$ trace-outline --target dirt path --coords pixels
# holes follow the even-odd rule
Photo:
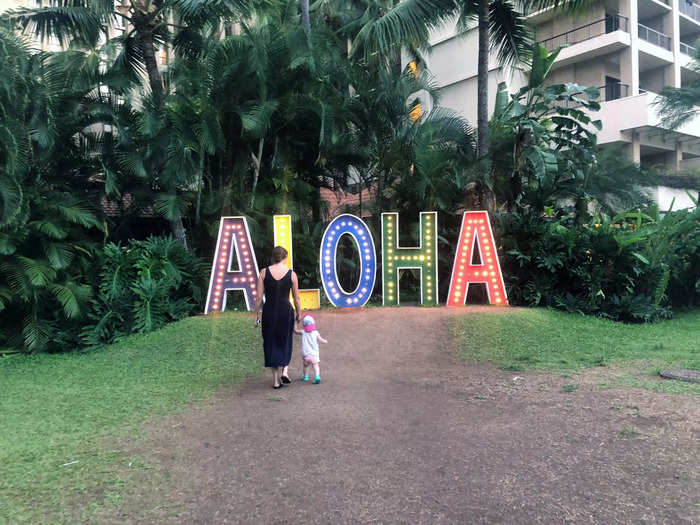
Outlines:
[[[450,309],[367,309],[351,313],[323,312],[316,317],[320,333],[331,341],[321,350],[323,385],[315,386],[298,382],[274,392],[267,375],[249,380],[239,389],[220,393],[212,402],[150,425],[149,438],[128,444],[129,453],[143,457],[155,469],[144,472],[122,509],[102,519],[106,522],[223,523],[700,523],[700,498],[698,426],[687,414],[698,414],[696,397],[663,395],[637,390],[601,390],[585,384],[574,393],[562,392],[561,385],[572,381],[556,374],[510,373],[485,364],[460,363],[449,347],[447,316],[464,314]],[[292,378],[299,377],[299,352],[295,349]],[[639,434],[625,437],[624,428],[634,428]]]

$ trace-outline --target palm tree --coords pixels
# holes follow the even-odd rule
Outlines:
[[[177,51],[185,53],[199,49],[203,42],[202,32],[214,26],[218,28],[220,22],[244,15],[248,12],[249,6],[247,0],[227,0],[220,2],[211,2],[204,0],[136,0],[115,6],[115,0],[60,0],[48,7],[18,9],[5,14],[9,19],[18,23],[26,30],[43,39],[53,35],[64,45],[74,41],[83,45],[96,46],[102,36],[115,39],[121,52],[116,61],[133,71],[146,73],[151,91],[157,95],[162,92],[163,86],[156,56],[157,48],[172,45]],[[117,35],[123,27],[124,33]]]
[[[91,288],[85,282],[93,261],[94,247],[104,226],[87,202],[96,200],[98,194],[88,181],[99,172],[95,146],[100,140],[88,129],[96,122],[93,91],[78,83],[74,84],[75,77],[62,63],[45,54],[30,55],[26,44],[13,33],[12,28],[0,25],[0,159],[0,302],[2,343],[38,351],[64,337],[66,326],[72,326],[84,315]]]
[[[574,10],[586,0],[524,0],[516,2],[508,0],[405,0],[389,10],[380,12],[379,16],[369,20],[359,32],[356,47],[363,47],[367,53],[384,52],[399,46],[419,47],[427,43],[430,31],[453,19],[457,18],[457,26],[461,31],[471,27],[476,18],[479,33],[478,50],[477,146],[480,157],[485,158],[489,151],[488,126],[488,66],[490,49],[496,48],[499,63],[510,64],[525,60],[531,47],[532,35],[523,14],[536,10],[564,6]]]

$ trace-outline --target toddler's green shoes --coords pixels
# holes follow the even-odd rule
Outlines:
[[[320,384],[321,382],[321,378],[320,376],[316,376],[313,382],[313,384]]]
[[[309,377],[305,375],[301,377],[301,381],[307,382],[309,381]]]

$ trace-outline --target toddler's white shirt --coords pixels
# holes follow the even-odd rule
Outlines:
[[[302,356],[312,355],[318,358],[319,356],[319,347],[318,338],[320,335],[316,329],[311,332],[303,332],[302,337],[302,343],[301,348]]]

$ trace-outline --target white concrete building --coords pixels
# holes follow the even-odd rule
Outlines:
[[[536,39],[550,51],[563,46],[547,81],[552,84],[571,82],[601,88],[601,110],[595,116],[602,121],[603,129],[598,135],[599,145],[621,145],[633,160],[643,165],[668,166],[668,172],[700,168],[700,117],[675,131],[665,130],[653,103],[663,86],[680,87],[698,74],[689,67],[695,42],[700,36],[700,6],[683,0],[601,0],[574,17],[550,11],[534,13],[528,17],[535,30]],[[431,35],[431,48],[426,57],[427,67],[434,76],[442,96],[441,104],[460,111],[470,123],[476,125],[477,61],[477,29],[458,36],[453,25],[447,25]],[[490,112],[493,108],[498,82],[505,81],[512,92],[519,88],[523,78],[521,72],[503,68],[492,55],[489,68]],[[670,204],[672,196],[676,198],[675,208],[692,205],[684,191],[660,187],[656,197],[662,209]]]

